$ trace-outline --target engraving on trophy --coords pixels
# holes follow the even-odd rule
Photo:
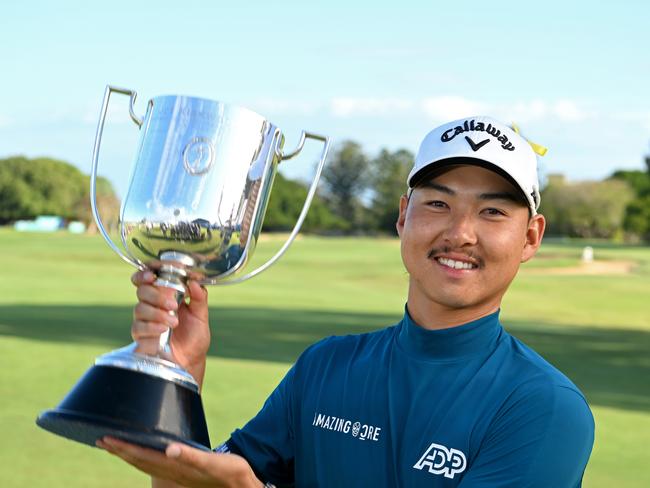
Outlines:
[[[193,137],[183,150],[182,154],[184,167],[187,172],[192,175],[202,175],[208,172],[213,165],[215,152],[214,148],[210,139],[203,137]]]

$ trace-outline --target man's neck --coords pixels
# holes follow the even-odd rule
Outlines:
[[[445,306],[428,300],[409,291],[407,309],[412,319],[421,327],[432,330],[449,328],[463,325],[491,314],[495,312],[500,308],[501,298],[470,306],[457,308]]]

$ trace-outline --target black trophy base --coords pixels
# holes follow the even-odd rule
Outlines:
[[[92,446],[104,436],[112,436],[141,446],[163,451],[172,442],[180,442],[202,450],[210,450],[210,443],[200,395],[191,389],[173,382],[144,373],[110,366],[93,366],[84,375],[57,408],[43,412],[36,420],[37,425],[55,434]]]

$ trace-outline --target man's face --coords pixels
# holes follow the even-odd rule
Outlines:
[[[518,201],[516,189],[506,180],[496,173],[481,167],[469,165],[454,166],[413,190],[410,198],[403,196],[400,202],[400,215],[396,227],[400,236],[402,259],[410,276],[409,289],[409,305],[424,306],[431,310],[448,311],[460,309],[474,309],[478,312],[496,309],[521,263],[531,258],[541,243],[545,222],[540,214],[529,219],[528,207]]]

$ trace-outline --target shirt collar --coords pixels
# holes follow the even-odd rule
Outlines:
[[[503,331],[502,327],[499,321],[499,310],[491,314],[467,323],[445,329],[431,330],[423,328],[413,320],[405,307],[404,317],[399,325],[397,341],[401,348],[409,354],[423,359],[448,361],[490,352],[498,341]]]

